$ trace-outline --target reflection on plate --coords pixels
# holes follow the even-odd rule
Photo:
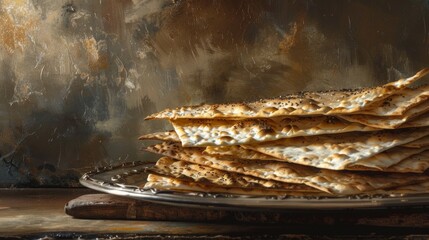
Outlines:
[[[119,166],[97,169],[83,175],[80,180],[81,184],[89,188],[99,191],[121,196],[131,197],[137,199],[167,204],[180,205],[192,207],[207,207],[227,209],[254,210],[304,209],[334,209],[357,208],[376,208],[399,207],[418,205],[429,205],[429,194],[412,195],[382,196],[336,197],[259,197],[235,195],[168,192],[161,192],[153,190],[144,190],[143,187],[146,184],[147,174],[144,170],[152,165],[152,163],[134,162],[130,162]]]

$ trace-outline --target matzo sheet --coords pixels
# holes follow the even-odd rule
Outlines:
[[[158,132],[146,134],[139,137],[139,140],[158,140],[167,141],[180,142],[180,138],[178,136],[175,131],[166,131],[164,132]]]
[[[416,154],[405,159],[394,165],[389,167],[390,168],[385,169],[385,171],[394,172],[409,172],[422,173],[426,171],[429,167],[429,150],[425,150],[420,153]]]
[[[179,143],[164,142],[147,148],[147,151],[164,155],[176,159],[214,168],[225,171],[238,173],[263,179],[272,180],[288,183],[304,184],[328,193],[339,195],[357,194],[376,190],[401,186],[429,180],[427,176],[419,174],[374,173],[360,173],[345,171],[337,171],[320,169],[283,162],[246,160],[236,159],[225,159],[218,157],[203,154],[203,148],[187,148],[181,147]]]
[[[310,192],[303,192],[287,190],[278,189],[262,188],[250,188],[228,187],[224,187],[212,184],[207,183],[203,183],[188,181],[172,177],[153,174],[149,174],[147,183],[145,184],[144,189],[148,190],[151,189],[167,191],[183,192],[190,193],[194,193],[198,192],[203,193],[228,194],[226,195],[235,194],[254,196],[304,196],[308,195],[315,196],[326,196],[329,194],[322,192],[318,191]]]
[[[366,109],[358,112],[360,114],[366,115],[383,116],[400,116],[404,114],[408,110],[416,106],[425,101],[429,98],[429,85],[425,85],[417,88],[404,88],[399,92],[388,97],[380,101],[373,103]]]
[[[355,166],[360,166],[377,169],[381,171],[384,171],[390,167],[412,156],[420,153],[428,149],[429,147],[416,148],[412,148],[397,146],[382,152],[374,155],[368,158],[363,159],[356,162],[347,166],[346,169],[350,169],[350,167]],[[397,167],[395,172],[407,172],[407,167],[401,168]],[[390,169],[391,172],[394,169]]]
[[[213,185],[217,185],[223,187],[250,188],[268,188],[280,190],[299,191],[308,191],[315,192],[319,191],[315,189],[302,184],[293,184],[258,178],[237,173],[223,171],[209,167],[178,160],[167,157],[163,157],[158,160],[156,165],[149,170],[157,174],[174,177],[174,178],[183,180],[203,183],[207,183]]]
[[[299,117],[274,118],[258,119],[233,120],[223,119],[184,119],[170,120],[183,146],[214,146],[237,145],[249,144],[302,136],[309,136],[329,134],[337,134],[349,132],[360,132],[377,131],[381,129],[407,128],[416,127],[424,127],[429,125],[429,114],[422,114],[428,111],[429,107],[429,100],[422,103],[407,111],[405,115],[385,117],[359,114],[353,115],[325,116]]]
[[[419,127],[428,126],[429,124],[429,112],[426,112],[422,114],[410,119],[404,123],[398,126],[400,127],[397,128],[402,128]]]
[[[425,136],[425,137],[420,138],[416,140],[402,145],[403,147],[414,148],[420,148],[429,146],[429,136]]]
[[[418,139],[429,135],[429,126],[422,128],[387,130],[372,132],[360,133],[358,132],[346,133],[335,135],[326,135],[283,139],[272,142],[261,143],[257,145],[246,145],[245,147],[288,162],[310,166],[321,168],[340,170],[344,169],[349,165],[368,158],[394,147],[411,142]]]
[[[200,119],[196,120],[190,119],[184,119],[170,120],[183,146],[214,146],[237,145],[271,141],[286,138],[327,134],[335,134],[356,131],[375,131],[381,129],[366,126],[359,123],[352,123],[335,117],[325,116],[315,116],[311,117],[291,117],[285,118],[263,119],[230,120],[224,119]]]
[[[387,150],[351,164],[344,167],[344,170],[365,171],[365,170],[374,171],[406,172],[421,172],[421,168],[415,169],[409,166],[398,165],[398,167],[390,168],[389,167],[407,159],[412,156],[422,152],[429,148],[429,144],[423,145],[426,141],[422,141],[418,142],[420,139],[410,143],[411,147],[400,145]],[[236,159],[261,160],[282,161],[282,160],[265,154],[259,153],[253,150],[244,148],[240,146],[224,146],[216,147],[210,146],[205,148],[204,153],[211,155],[219,155]]]
[[[167,141],[182,142],[184,146],[229,146],[276,140],[285,138],[329,134],[336,134],[357,131],[365,132],[370,131],[377,131],[382,130],[379,128],[366,126],[360,123],[355,123],[329,116],[319,116],[315,117],[289,118],[259,119],[237,120],[216,119],[212,120],[208,119],[198,120],[182,119],[178,121],[173,121],[175,127],[181,135],[182,141],[175,131],[159,132],[152,133],[141,136],[139,139],[160,140]],[[429,125],[429,112],[400,125],[398,128],[424,127]],[[403,122],[403,117],[398,121]]]
[[[239,159],[258,160],[278,160],[277,158],[264,154],[258,152],[250,149],[246,149],[242,147],[237,145],[238,146],[209,146],[205,148],[204,153],[211,155],[220,155],[228,157],[234,157]]]
[[[234,194],[258,196],[295,196],[300,197],[304,196],[309,197],[332,196],[322,192],[301,192],[278,191],[270,189],[254,189],[232,188],[221,188],[216,186],[185,181],[171,177],[161,176],[153,174],[148,175],[148,181],[144,187],[146,189],[152,189],[172,191],[183,192],[189,192],[194,193],[198,192],[207,193],[213,193]],[[423,183],[401,186],[396,188],[385,190],[377,190],[373,192],[364,194],[383,194],[387,195],[398,194],[420,194],[429,192],[429,182],[421,182]]]
[[[424,101],[418,105],[406,111],[403,115],[397,116],[384,116],[382,117],[378,116],[366,115],[362,114],[346,115],[339,115],[338,117],[342,118],[348,121],[362,124],[371,127],[377,128],[392,129],[397,128],[414,118],[419,116],[428,112],[429,108],[429,101]],[[427,126],[429,123],[427,123],[423,126]]]
[[[429,69],[423,69],[410,78],[403,79],[377,87],[354,90],[333,91],[323,92],[309,92],[291,95],[282,98],[261,100],[256,102],[246,103],[210,105],[206,104],[195,106],[182,107],[174,109],[169,109],[150,115],[145,119],[156,119],[163,118],[167,119],[188,118],[196,118],[200,119],[207,118],[268,118],[281,116],[300,115],[312,115],[319,114],[323,115],[353,113],[367,109],[371,104],[384,99],[400,91],[428,73]]]

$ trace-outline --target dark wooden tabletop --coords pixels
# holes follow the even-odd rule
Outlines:
[[[0,239],[128,239],[294,239],[429,239],[429,208],[422,207],[399,209],[375,210],[315,211],[247,212],[208,209],[192,209],[142,202],[131,199],[97,193],[87,189],[0,189]]]

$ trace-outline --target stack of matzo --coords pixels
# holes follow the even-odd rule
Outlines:
[[[175,131],[146,134],[139,139],[160,139],[162,143],[151,146],[145,150],[163,155],[151,170],[145,188],[150,189],[195,192],[238,194],[261,196],[275,195],[298,196],[339,196],[360,194],[429,192],[429,175],[425,173],[429,165],[429,85],[409,86],[428,73],[429,69],[424,69],[412,77],[387,84],[379,87],[363,89],[320,92],[309,92],[273,99],[261,100],[256,102],[235,104],[205,105],[168,109],[150,116],[146,119],[169,119]]]

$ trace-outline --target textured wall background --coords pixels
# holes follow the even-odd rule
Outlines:
[[[306,90],[319,90],[373,86],[410,75],[429,64],[429,2],[416,0],[412,1],[386,0],[368,1],[318,0],[287,1],[279,0],[217,0],[99,0],[0,0],[0,186],[77,186],[77,180],[83,172],[96,166],[153,158],[139,152],[140,144],[136,139],[140,134],[163,129],[166,125],[162,122],[143,122],[143,118],[150,113],[169,107],[193,104],[252,100]]]

